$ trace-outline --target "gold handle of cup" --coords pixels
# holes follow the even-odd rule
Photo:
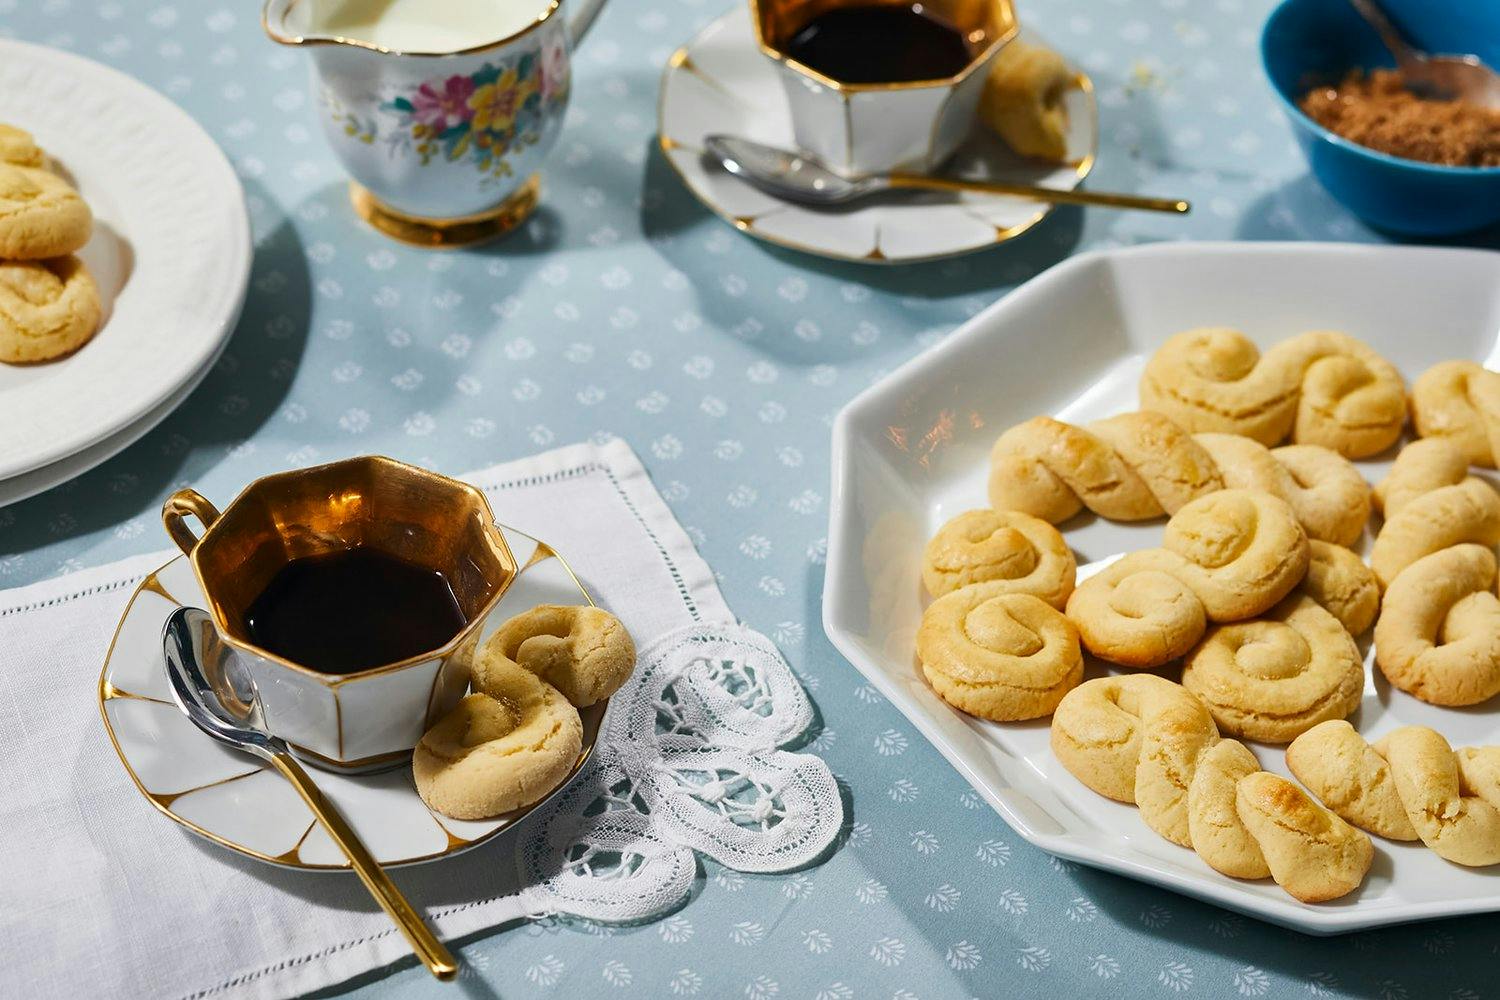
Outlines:
[[[163,505],[162,514],[163,523],[170,537],[184,554],[190,554],[199,539],[187,525],[186,520],[188,516],[196,517],[206,531],[219,518],[220,513],[213,503],[191,488],[184,488],[171,495]]]
[[[457,960],[442,942],[437,938],[369,852],[352,829],[293,757],[284,752],[276,752],[270,762],[292,785],[336,844],[349,860],[352,868],[378,903],[406,938],[416,955],[438,980],[451,980],[458,972]]]

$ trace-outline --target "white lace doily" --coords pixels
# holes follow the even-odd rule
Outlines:
[[[664,915],[690,892],[699,852],[732,869],[750,872],[784,871],[812,862],[831,844],[843,823],[843,803],[831,771],[819,757],[780,750],[802,735],[813,721],[812,705],[776,647],[760,633],[734,624],[698,624],[667,634],[641,653],[635,674],[614,697],[594,755],[577,781],[532,819],[517,856],[521,883],[520,903],[532,916],[562,914],[609,922],[641,921]]]

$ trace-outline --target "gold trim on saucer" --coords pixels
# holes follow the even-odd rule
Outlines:
[[[898,265],[936,261],[978,252],[1011,240],[1030,230],[1057,207],[1051,204],[1041,204],[1029,218],[1010,226],[1000,226],[978,216],[974,216],[993,228],[995,235],[990,242],[937,253],[911,257],[889,258],[877,246],[862,254],[847,254],[806,244],[767,232],[754,224],[757,219],[779,212],[781,207],[751,216],[732,216],[697,190],[670,154],[678,149],[701,157],[702,149],[665,133],[666,84],[680,57],[690,59],[690,50],[699,44],[704,37],[738,12],[732,11],[707,24],[694,38],[674,52],[663,71],[658,93],[657,112],[658,127],[657,142],[663,158],[687,191],[705,207],[735,228],[767,243],[830,260],[883,265]],[[1091,172],[1096,162],[1099,139],[1098,105],[1093,82],[1087,74],[1080,70],[1075,72],[1079,89],[1086,97],[1092,140],[1091,147],[1084,157],[1072,166],[1080,184]],[[695,64],[699,76],[711,75]]]
[[[445,219],[427,218],[404,213],[385,204],[366,188],[353,180],[349,182],[350,201],[357,215],[382,234],[406,244],[431,249],[449,249],[470,246],[496,239],[513,231],[528,219],[539,203],[540,177],[534,173],[500,204],[475,215]]]
[[[261,23],[264,32],[273,42],[290,47],[333,45],[345,45],[385,55],[425,58],[439,58],[475,54],[498,48],[531,33],[545,24],[560,7],[562,0],[552,0],[546,10],[524,27],[504,37],[477,45],[447,52],[407,52],[344,36],[306,36],[283,34],[272,28],[269,19],[270,9],[275,0],[269,0],[262,6]],[[281,18],[283,22],[300,0],[290,0]]]
[[[166,595],[158,576],[184,555],[180,556],[145,577],[132,594],[110,640],[97,685],[99,713],[111,746],[125,771],[142,797],[160,813],[199,836],[222,847],[267,863],[306,871],[349,871],[349,864],[311,864],[299,860],[298,855],[316,821],[311,822],[291,851],[274,856],[235,843],[172,811],[171,803],[189,793],[272,769],[269,765],[260,765],[242,774],[175,793],[153,793],[144,786],[123,752],[107,708],[110,701],[131,699],[177,707],[172,703],[119,689],[110,682],[110,668],[123,627],[144,592]],[[422,806],[448,840],[446,849],[434,853],[383,863],[383,867],[402,867],[439,859],[477,846],[501,834],[521,818],[550,799],[551,794],[533,805],[495,819],[508,821],[478,838],[467,840],[456,836],[423,801]],[[581,711],[585,716],[585,744],[573,769],[552,794],[559,791],[581,771],[594,750],[609,699]],[[537,538],[539,550],[545,548],[562,567],[576,586],[584,602],[593,605],[592,597],[564,558]],[[527,562],[529,567],[542,560],[533,559]]]

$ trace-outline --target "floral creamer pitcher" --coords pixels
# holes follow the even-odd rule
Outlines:
[[[402,241],[428,246],[454,246],[496,237],[518,226],[538,204],[541,165],[560,132],[570,91],[570,48],[587,30],[605,0],[280,0],[266,0],[262,25],[276,43],[310,48],[325,134],[352,179],[349,194],[357,212],[379,230]]]

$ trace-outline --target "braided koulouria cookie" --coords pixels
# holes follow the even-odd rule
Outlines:
[[[1287,763],[1292,772],[1330,808],[1352,824],[1394,840],[1420,840],[1445,860],[1473,868],[1500,863],[1500,747],[1452,748],[1436,730],[1415,726],[1401,727],[1371,745],[1345,723],[1328,722],[1302,735],[1287,749]]]
[[[1289,503],[1310,537],[1346,546],[1360,538],[1371,509],[1370,488],[1358,471],[1336,452],[1317,446],[1290,446],[1272,450],[1247,438],[1226,434],[1192,434],[1162,414],[1143,410],[1098,421],[1082,427],[1039,416],[1004,432],[992,448],[989,496],[994,508],[1022,511],[1057,524],[1085,508],[1111,520],[1134,521],[1172,514],[1192,500],[1226,488],[1264,491]]]
[[[1209,622],[1228,622],[1251,618],[1270,610],[1303,580],[1311,558],[1307,537],[1285,503],[1267,494],[1226,490],[1197,499],[1181,509],[1165,526],[1163,547],[1128,554],[1080,584],[1068,601],[1067,614],[1077,627],[1085,648],[1100,658],[1129,667],[1152,668],[1183,656],[1202,638]]]
[[[1270,743],[1286,743],[1323,721],[1348,717],[1360,704],[1364,683],[1363,659],[1352,637],[1339,620],[1304,593],[1290,595],[1268,613],[1255,619],[1210,627],[1205,637],[1185,658],[1181,684],[1206,704],[1221,730],[1227,734]]]
[[[1145,824],[1166,839],[1194,849],[1215,869],[1237,878],[1273,877],[1289,894],[1307,903],[1337,898],[1359,887],[1370,865],[1374,851],[1368,837],[1319,805],[1289,781],[1261,771],[1252,752],[1233,740],[1221,740],[1207,707],[1183,687],[1151,674],[1104,677],[1081,684],[1061,700],[1050,727],[1052,751],[1066,769],[1097,794],[1138,806]]]
[[[1426,371],[1414,382],[1411,397],[1411,413],[1415,431],[1423,438],[1440,438],[1456,446],[1470,464],[1493,468],[1500,462],[1500,374],[1471,361],[1456,360],[1439,363]]]
[[[987,585],[991,594],[1008,593],[1030,594],[1061,611],[1075,586],[1076,560],[1058,530],[1042,520],[1021,512],[984,509],[963,512],[946,523],[926,546],[921,572],[928,592],[935,598],[975,584]]]
[[[1242,333],[1228,328],[1200,328],[1177,334],[1166,341],[1148,361],[1139,386],[1142,408],[1162,412],[1190,431],[1241,434],[1270,447],[1290,438],[1297,443],[1321,445],[1349,458],[1367,457],[1392,446],[1399,437],[1406,418],[1405,386],[1396,368],[1361,341],[1336,331],[1312,331],[1286,339],[1263,353]]]

